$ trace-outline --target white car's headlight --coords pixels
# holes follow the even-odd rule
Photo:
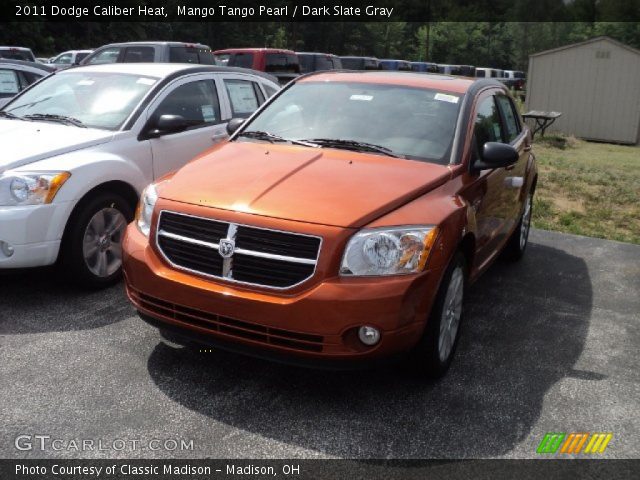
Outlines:
[[[415,273],[423,270],[427,261],[429,254],[437,236],[437,227],[431,226],[408,226],[400,227],[365,229],[354,235],[347,244],[340,269],[340,274],[344,276],[369,276],[394,275]]]
[[[141,197],[136,214],[136,224],[141,232],[148,237],[149,235],[153,211],[158,198],[156,189],[154,184],[151,184],[146,187],[141,196]]]
[[[71,175],[71,172],[16,172],[8,171],[0,176],[0,206],[16,206],[46,204],[51,203],[58,191]]]

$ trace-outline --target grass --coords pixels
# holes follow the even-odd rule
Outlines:
[[[640,244],[640,147],[587,142],[555,134],[548,134],[543,138],[535,137],[534,150],[538,161],[539,175],[533,213],[533,225],[539,228]]]

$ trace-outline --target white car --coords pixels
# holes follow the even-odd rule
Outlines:
[[[119,63],[83,67],[59,71],[22,92],[0,110],[0,225],[0,270],[50,265],[58,262],[65,272],[84,285],[101,286],[117,281],[121,271],[121,246],[125,225],[133,219],[139,194],[148,183],[180,167],[200,153],[227,138],[226,125],[231,118],[247,117],[280,87],[270,75],[239,68],[180,64],[133,64]]]
[[[72,50],[61,53],[47,62],[59,69],[67,68],[74,65],[78,65],[82,60],[91,54],[94,50]]]

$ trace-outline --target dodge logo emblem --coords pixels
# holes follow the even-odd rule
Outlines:
[[[235,248],[235,241],[228,239],[221,239],[219,243],[219,247],[218,251],[221,257],[225,258],[229,258],[233,255]]]

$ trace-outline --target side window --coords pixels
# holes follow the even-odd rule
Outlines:
[[[16,94],[21,90],[19,80],[17,74],[12,70],[0,69],[0,98],[12,97]]]
[[[154,47],[127,47],[124,55],[123,62],[127,63],[131,63],[154,62]]]
[[[260,103],[253,82],[244,80],[225,79],[224,82],[227,93],[228,94],[232,110],[232,117],[248,117],[257,109]]]
[[[72,63],[72,56],[71,52],[66,54],[61,55],[55,59],[52,63],[57,64],[67,65]]]
[[[277,91],[278,90],[269,85],[262,83],[263,87],[267,95],[267,98],[269,98],[274,95]]]
[[[474,129],[477,146],[480,152],[485,142],[502,142],[500,119],[499,113],[493,95],[483,100],[480,104],[477,111]]]
[[[100,64],[115,63],[117,60],[121,50],[121,48],[117,47],[112,47],[104,50],[98,53],[94,56],[89,59],[88,64],[94,65],[96,64]]]
[[[214,83],[212,80],[199,80],[182,85],[176,88],[164,98],[154,113],[155,118],[166,114],[183,116],[193,127],[202,126],[219,122],[221,117],[219,102]]]
[[[504,95],[498,95],[496,98],[505,122],[507,142],[511,142],[520,134],[520,127],[514,107],[510,99]]]

